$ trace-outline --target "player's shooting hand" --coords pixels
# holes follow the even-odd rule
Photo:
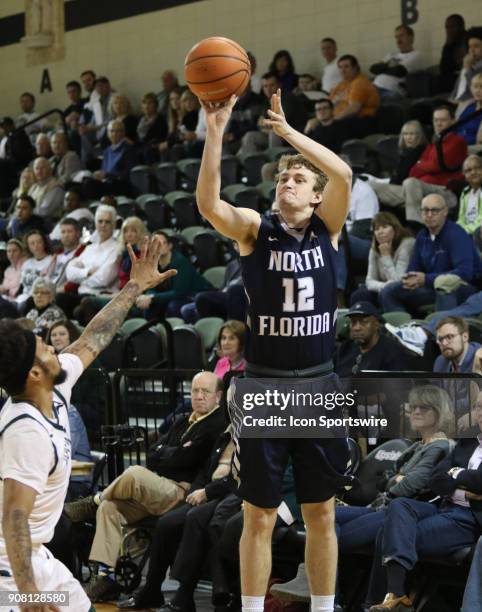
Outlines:
[[[265,122],[265,124],[270,126],[274,133],[280,137],[286,139],[292,131],[292,129],[287,122],[285,116],[281,103],[281,91],[279,88],[276,93],[271,96],[271,109],[267,110],[268,118]]]
[[[238,98],[233,94],[228,101],[222,102],[211,102],[199,100],[206,114],[206,125],[208,129],[213,128],[217,130],[223,131],[229,121],[234,106]]]

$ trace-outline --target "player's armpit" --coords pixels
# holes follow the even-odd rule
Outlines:
[[[242,245],[249,245],[256,240],[261,222],[261,216],[255,211],[247,208],[235,207],[220,199],[207,210],[200,205],[199,208],[201,213],[214,227],[219,232],[223,235],[236,241]]]
[[[8,556],[16,583],[19,591],[29,591],[36,590],[31,559],[32,550],[30,530],[28,522],[37,494],[34,489],[11,478],[5,478],[3,485],[3,508],[2,527],[5,539]]]

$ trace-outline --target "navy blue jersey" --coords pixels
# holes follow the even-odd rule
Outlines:
[[[309,368],[333,359],[337,302],[337,284],[336,280],[337,252],[331,243],[329,234],[323,221],[314,213],[308,226],[302,231],[290,229],[276,216],[262,218],[254,250],[250,255],[241,257],[242,274],[248,299],[246,357],[249,363],[261,366],[287,370]]]

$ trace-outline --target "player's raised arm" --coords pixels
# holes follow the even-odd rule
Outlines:
[[[236,97],[232,96],[228,102],[215,104],[200,101],[206,114],[206,138],[196,192],[197,205],[201,214],[222,234],[239,242],[241,250],[256,238],[260,222],[260,215],[252,210],[244,208],[237,208],[220,199],[221,179],[221,162],[223,135],[226,126],[229,121]]]
[[[349,210],[352,179],[352,172],[350,167],[332,151],[291,127],[287,122],[281,104],[281,90],[272,96],[271,103],[271,108],[268,112],[269,118],[268,122],[276,134],[285,140],[315,166],[324,172],[329,179],[323,193],[323,199],[316,212],[324,222],[330,234],[334,235],[340,232],[345,222]]]
[[[177,273],[175,270],[169,270],[163,273],[159,273],[158,266],[161,246],[158,237],[154,236],[150,242],[148,238],[145,239],[139,257],[135,255],[130,245],[126,245],[131,259],[131,268],[130,279],[123,289],[93,318],[78,340],[66,348],[63,352],[78,355],[86,369],[92,362],[110,343],[137,299],[145,290],[155,287]]]

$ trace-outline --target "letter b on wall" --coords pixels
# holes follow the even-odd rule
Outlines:
[[[415,24],[418,20],[419,14],[417,8],[418,0],[401,0],[401,22],[405,25],[410,25]]]

